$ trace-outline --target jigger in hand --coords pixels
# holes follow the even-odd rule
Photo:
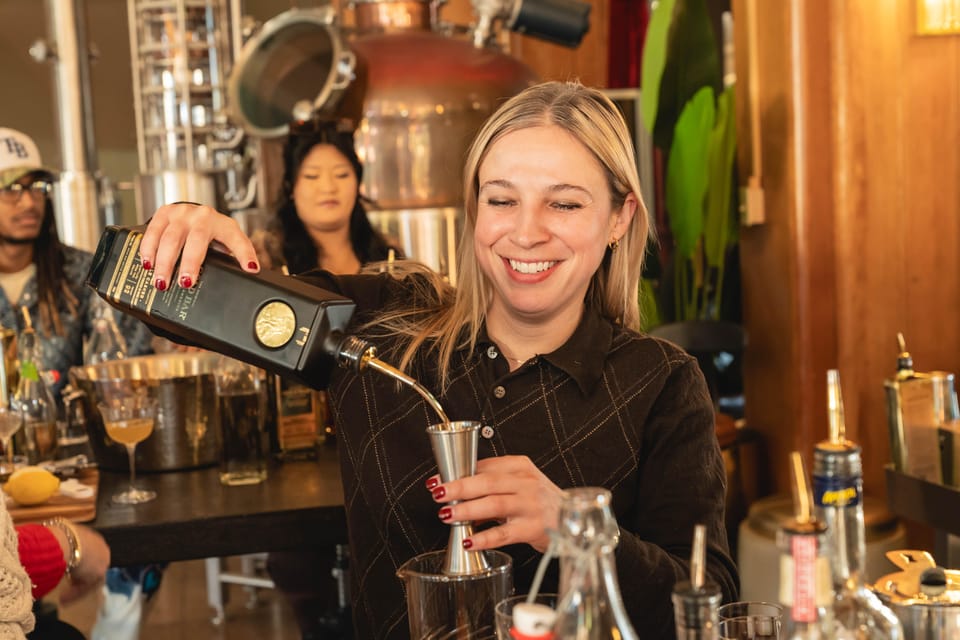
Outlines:
[[[438,466],[440,476],[443,483],[473,475],[476,471],[478,440],[478,436],[481,426],[479,422],[471,421],[456,421],[427,427],[427,431]],[[472,523],[467,521],[449,523],[451,527],[443,570],[444,575],[470,575],[489,570],[490,566],[483,552],[464,549],[463,541],[473,535]]]

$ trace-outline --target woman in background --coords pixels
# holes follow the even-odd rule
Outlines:
[[[400,255],[372,226],[368,219],[359,191],[364,170],[354,149],[353,131],[341,122],[314,120],[294,124],[283,149],[284,173],[277,214],[265,231],[254,234],[253,239],[259,260],[264,267],[298,274],[319,268],[337,274],[356,274],[365,263],[388,260],[391,251]],[[331,574],[336,556],[334,549],[320,551],[272,552],[268,559],[268,570],[278,589],[284,593],[292,607],[304,640],[339,637],[345,622],[338,614],[337,590]]]
[[[391,250],[397,251],[371,226],[359,190],[363,174],[363,168],[354,149],[353,131],[342,122],[308,121],[294,125],[283,150],[284,174],[277,214],[265,231],[252,236],[259,259],[265,268],[284,269],[293,275],[319,268],[338,274],[356,274],[364,264],[388,259]]]

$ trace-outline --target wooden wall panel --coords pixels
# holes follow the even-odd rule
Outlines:
[[[748,422],[767,436],[776,473],[771,489],[786,490],[785,453],[791,446],[806,452],[826,434],[824,370],[835,365],[841,370],[849,435],[864,446],[866,491],[881,497],[885,492],[882,469],[889,459],[883,381],[895,367],[897,330],[904,331],[918,368],[960,371],[960,115],[960,36],[923,37],[914,35],[912,0],[792,1],[780,3],[751,2],[758,6],[762,133],[768,223],[743,231],[744,315],[750,338],[746,374]],[[747,132],[746,55],[738,59],[739,131]],[[738,51],[745,51],[745,20],[737,20]],[[738,0],[734,8],[742,17],[746,2]]]

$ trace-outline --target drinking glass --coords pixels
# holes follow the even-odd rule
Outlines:
[[[510,632],[513,625],[513,610],[516,604],[528,602],[528,595],[519,595],[506,598],[497,603],[495,607],[495,616],[497,636],[497,640],[514,640]],[[538,593],[533,600],[533,604],[544,605],[555,610],[558,597],[556,593]]]
[[[223,485],[234,486],[262,483],[267,477],[267,445],[264,421],[266,402],[266,389],[262,370],[222,355],[214,372],[217,403],[217,418],[221,431],[221,449],[220,480]]]
[[[721,606],[718,610],[720,636],[724,639],[735,640],[757,640],[770,639],[775,640],[780,637],[783,608],[777,604],[773,603],[750,601],[740,601]]]
[[[121,504],[137,504],[156,499],[156,492],[135,488],[135,453],[136,445],[147,438],[153,432],[157,409],[157,385],[145,380],[124,379],[124,380],[97,381],[97,391],[99,399],[98,407],[103,418],[105,431],[111,439],[125,446],[128,454],[130,470],[130,487],[112,496],[113,502]]]
[[[14,463],[12,443],[12,439],[14,435],[23,425],[23,418],[20,411],[7,405],[8,406],[0,406],[0,440],[2,442],[6,463],[0,467],[2,473],[6,474],[14,472]]]

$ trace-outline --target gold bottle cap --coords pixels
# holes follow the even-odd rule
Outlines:
[[[296,330],[296,316],[291,306],[281,301],[272,301],[261,308],[257,314],[255,321],[255,334],[258,341],[264,346],[271,348],[279,348],[288,343],[294,335]]]

